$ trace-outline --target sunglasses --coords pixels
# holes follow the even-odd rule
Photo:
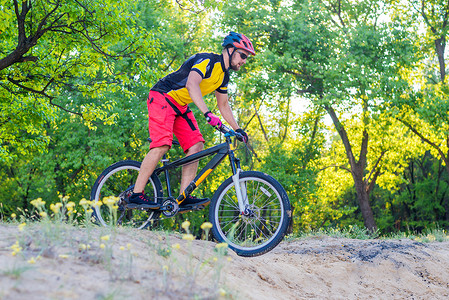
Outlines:
[[[248,57],[249,56],[244,53],[237,51],[237,54],[238,52],[242,60],[246,60]]]

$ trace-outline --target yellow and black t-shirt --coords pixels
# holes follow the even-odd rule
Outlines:
[[[155,91],[166,93],[172,97],[175,101],[181,105],[186,105],[192,102],[192,100],[185,86],[190,72],[195,71],[201,75],[203,79],[200,84],[200,88],[203,96],[215,91],[222,93],[227,93],[227,87],[229,80],[229,74],[225,67],[223,57],[224,56],[212,53],[199,53],[192,56],[187,60],[183,64],[178,70],[168,75],[161,79],[153,86],[152,90]]]

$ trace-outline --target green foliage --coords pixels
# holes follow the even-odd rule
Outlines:
[[[58,1],[29,2],[2,1],[1,21],[8,26],[2,27],[0,43],[0,116],[2,148],[0,155],[2,160],[10,163],[12,158],[17,158],[16,151],[24,155],[31,154],[35,150],[43,151],[50,140],[47,130],[47,124],[53,122],[57,110],[71,112],[82,117],[87,126],[94,128],[93,121],[97,120],[109,123],[113,122],[113,117],[108,115],[109,105],[114,103],[103,99],[105,92],[124,92],[121,87],[132,81],[133,77],[117,71],[117,63],[126,58],[131,59],[134,66],[143,65],[155,54],[157,46],[151,32],[137,25],[136,21],[139,17],[135,1],[125,1],[103,3],[87,1]],[[90,102],[82,104],[73,99],[75,92],[87,98]],[[93,104],[97,100],[102,104]],[[152,74],[147,69],[146,74]]]
[[[69,195],[75,200],[89,197],[92,184],[104,168],[116,161],[126,159],[142,160],[148,148],[147,116],[146,99],[151,85],[169,69],[176,60],[180,61],[192,54],[185,54],[187,44],[185,40],[163,38],[169,30],[176,30],[166,20],[169,15],[180,20],[183,13],[168,1],[160,3],[140,1],[128,6],[124,3],[114,11],[115,3],[110,3],[109,14],[100,20],[96,26],[100,26],[104,22],[110,22],[106,28],[116,28],[112,36],[96,42],[111,46],[115,52],[100,53],[78,34],[70,33],[70,47],[63,48],[65,41],[63,33],[47,37],[55,43],[59,43],[65,53],[74,52],[66,57],[45,56],[45,62],[61,69],[63,82],[58,82],[47,91],[52,92],[51,97],[41,97],[31,92],[18,94],[17,101],[33,100],[33,106],[21,114],[14,110],[15,107],[25,109],[17,105],[11,107],[5,103],[4,111],[12,111],[14,118],[28,118],[17,122],[10,122],[1,127],[3,137],[8,138],[7,132],[23,132],[28,130],[35,135],[40,134],[46,138],[45,144],[31,134],[26,135],[34,145],[40,145],[40,148],[28,147],[26,153],[22,148],[26,146],[22,138],[24,134],[10,135],[21,143],[20,147],[10,148],[12,144],[5,141],[2,148],[6,157],[15,158],[1,165],[1,175],[6,184],[2,185],[1,201],[5,204],[6,212],[12,212],[19,208],[28,208],[30,200],[40,197],[45,197],[49,203],[58,199],[58,194]],[[6,78],[13,68],[34,73],[36,67],[25,69],[24,64],[17,64],[0,72],[3,86],[12,85]],[[160,55],[156,58],[151,58],[158,48],[174,57]],[[165,42],[156,46],[153,36]],[[183,19],[176,24],[191,24],[188,19]],[[118,52],[126,45],[132,45],[124,52]],[[49,50],[42,45],[39,54]],[[35,114],[42,119],[37,121],[33,119]],[[169,49],[180,48],[176,54]],[[43,58],[34,64],[44,64]],[[35,80],[36,84],[40,84],[41,77]],[[123,35],[135,29],[130,36]],[[52,113],[40,112],[44,108]],[[189,31],[192,36],[199,31]],[[4,89],[0,89],[4,92],[14,92]],[[125,19],[132,14],[131,20]],[[71,49],[80,49],[82,53]],[[38,41],[44,41],[45,36]]]
[[[448,197],[448,177],[440,161],[436,160],[428,151],[425,155],[411,161],[403,173],[404,181],[398,193],[391,196],[391,201],[386,205],[396,221],[394,230],[412,230],[421,231],[429,227],[436,227],[444,228],[449,226],[446,213],[449,206]]]
[[[289,127],[290,106],[289,102],[294,95],[306,97],[317,107],[324,109],[330,114],[345,150],[341,157],[347,159],[346,166],[354,174],[353,179],[356,186],[360,205],[365,202],[371,189],[381,172],[377,163],[390,148],[373,150],[368,146],[372,138],[381,140],[388,136],[388,125],[383,119],[379,124],[377,116],[384,110],[383,103],[406,88],[408,84],[398,74],[401,67],[412,62],[414,47],[409,33],[397,29],[401,26],[394,22],[385,22],[382,18],[383,4],[377,1],[359,1],[339,2],[337,8],[334,3],[325,1],[293,1],[288,3],[260,0],[254,5],[253,1],[243,2],[242,6],[225,5],[225,14],[232,17],[223,20],[224,27],[236,24],[239,31],[252,33],[261,53],[252,68],[261,83],[253,88],[257,100],[268,98],[267,114],[274,117],[278,133],[284,126]],[[363,211],[366,226],[376,227],[368,203]],[[367,181],[363,180],[365,174],[376,174]],[[367,167],[366,160],[371,165],[373,169]],[[358,123],[357,127],[351,126],[353,122]],[[370,129],[376,127],[376,132]]]
[[[104,168],[117,161],[127,159],[142,160],[148,149],[146,100],[149,90],[156,80],[179,67],[183,61],[197,51],[219,52],[223,35],[230,30],[242,32],[253,41],[257,55],[250,58],[241,71],[232,73],[229,88],[230,104],[238,122],[249,134],[252,154],[244,147],[236,151],[244,170],[261,170],[274,177],[285,187],[294,207],[294,230],[318,230],[322,228],[361,228],[363,222],[349,156],[361,166],[361,181],[370,192],[369,199],[377,226],[381,233],[449,227],[449,213],[447,142],[449,118],[448,89],[435,44],[446,35],[445,8],[439,1],[426,1],[422,11],[420,1],[342,1],[338,10],[333,1],[243,1],[238,4],[219,1],[111,1],[106,4],[81,1],[37,1],[24,16],[24,33],[20,32],[13,1],[0,0],[0,181],[0,200],[6,217],[19,209],[30,210],[30,200],[42,197],[50,204],[58,201],[58,195],[69,195],[74,202],[88,197],[94,181]],[[226,161],[194,192],[197,197],[211,197],[220,184],[231,175]],[[199,211],[164,221],[163,227],[179,230],[183,221],[189,219],[194,234],[201,233],[199,227],[207,217],[207,212]],[[221,142],[221,136],[201,119],[201,113],[192,105],[208,148]],[[18,53],[20,36],[38,37],[23,54]],[[325,113],[334,111],[337,119],[334,130],[323,123]],[[179,192],[180,175],[174,172],[171,176],[174,195]],[[218,114],[215,97],[206,97],[208,107]],[[174,148],[169,152],[172,160],[183,156],[182,150]],[[16,58],[13,64],[6,65],[7,57]],[[17,3],[20,12],[29,2]],[[347,144],[341,134],[343,128],[347,134]],[[49,11],[46,23],[40,23]]]
[[[313,162],[319,155],[319,150],[322,149],[324,142],[324,137],[320,129],[315,127],[320,116],[319,114],[310,113],[296,119],[291,124],[295,131],[291,130],[296,138],[287,140],[282,143],[273,143],[264,153],[260,169],[266,173],[272,176],[280,182],[286,191],[294,208],[293,220],[296,225],[295,230],[314,227],[311,215],[315,216],[319,214],[315,200],[317,185],[317,169]],[[274,137],[270,140],[276,141]]]

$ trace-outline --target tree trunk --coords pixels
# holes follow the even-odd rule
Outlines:
[[[334,110],[331,106],[325,106],[325,108],[333,120],[334,125],[340,136],[344,145],[353,178],[359,205],[364,221],[364,225],[369,231],[374,232],[377,230],[377,226],[374,217],[369,201],[369,190],[366,183],[363,178],[366,162],[368,147],[368,134],[364,130],[362,144],[361,142],[360,156],[358,161],[355,160],[350,142],[346,132],[343,126],[339,120]]]
[[[445,83],[445,60],[444,56],[445,52],[445,42],[446,44],[445,36],[443,36],[440,38],[435,40],[435,45],[436,53],[438,57],[440,74],[440,78],[441,82]]]
[[[356,166],[355,168],[351,168],[358,200],[360,209],[364,220],[364,224],[366,228],[372,232],[374,232],[378,229],[374,218],[372,209],[369,200],[369,196],[368,189],[365,182],[363,178],[363,173],[364,169]]]

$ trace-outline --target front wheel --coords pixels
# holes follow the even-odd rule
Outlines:
[[[128,160],[118,162],[110,166],[102,172],[96,181],[92,189],[91,196],[91,200],[93,203],[93,216],[101,225],[105,226],[116,225],[131,226],[141,229],[146,228],[151,222],[159,218],[160,212],[148,209],[127,209],[126,205],[129,197],[133,190],[136,179],[140,169],[141,163],[136,161]],[[162,189],[160,181],[156,176],[152,175],[149,180],[145,188],[145,194],[156,201],[162,198]]]
[[[247,197],[249,205],[247,214],[241,215],[234,185],[232,177],[228,178],[217,190],[213,196],[209,210],[209,218],[213,226],[212,231],[215,237],[218,241],[228,243],[229,247],[239,255],[249,257],[263,254],[271,250],[280,243],[286,233],[291,217],[291,209],[288,197],[283,187],[272,177],[264,173],[253,171],[241,172],[239,178],[240,188],[244,197]]]

